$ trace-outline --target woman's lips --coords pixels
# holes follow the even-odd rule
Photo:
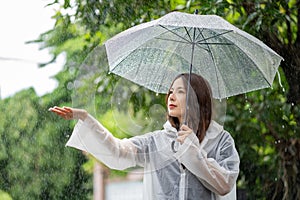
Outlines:
[[[173,104],[169,104],[169,108],[172,109],[174,109],[176,106],[177,108],[177,106]]]

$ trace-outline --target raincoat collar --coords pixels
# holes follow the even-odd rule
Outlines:
[[[176,128],[173,127],[169,121],[165,121],[167,122],[163,125],[165,132],[166,130],[167,135],[172,137],[176,137],[178,130],[177,132]]]

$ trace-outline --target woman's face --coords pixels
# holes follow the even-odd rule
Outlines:
[[[185,111],[186,103],[186,89],[182,78],[177,78],[179,79],[176,79],[170,89],[168,99],[167,101],[168,105],[168,111],[169,115],[173,117],[177,117],[179,119],[180,123],[182,123]]]

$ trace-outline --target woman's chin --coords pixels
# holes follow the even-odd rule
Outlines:
[[[169,116],[174,117],[179,119],[181,117],[179,115],[171,112],[169,112]]]

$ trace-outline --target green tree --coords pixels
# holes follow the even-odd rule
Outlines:
[[[60,2],[61,8],[55,15],[56,25],[53,30],[41,35],[40,40],[45,48],[52,49],[54,59],[61,53],[66,53],[66,58],[65,72],[59,75],[60,83],[67,87],[74,84],[76,77],[80,71],[80,66],[95,47],[100,45],[107,39],[119,32],[137,24],[155,19],[171,11],[177,10],[179,11],[193,13],[196,8],[202,14],[216,14],[222,16],[235,25],[259,38],[285,58],[281,65],[282,87],[275,82],[273,88],[238,96],[228,99],[227,120],[225,124],[226,128],[230,130],[234,136],[241,156],[241,171],[239,179],[239,186],[247,189],[249,199],[298,199],[300,194],[299,185],[299,154],[300,150],[299,133],[300,118],[299,114],[300,88],[299,73],[300,69],[299,48],[299,23],[299,0],[281,1],[273,1],[213,0],[191,1],[183,0],[149,1],[124,1],[120,0],[108,1],[83,1],[79,0],[71,1],[66,0]],[[95,91],[102,87],[101,91],[108,94],[112,93],[118,79],[115,75],[106,76],[107,66],[99,65],[104,69],[97,75],[108,81],[97,81],[91,86]],[[110,96],[106,97],[95,97],[97,109],[104,113],[110,109]],[[141,88],[139,95],[133,101],[142,102],[148,100]],[[61,102],[70,102],[64,93]],[[137,107],[147,111],[146,106]],[[52,4],[60,4],[57,0]],[[96,76],[90,80],[97,80]],[[71,13],[67,10],[76,11]],[[287,91],[282,90],[287,87]],[[65,94],[70,94],[68,90]]]
[[[300,1],[296,0],[286,1],[260,1],[210,1],[210,3],[198,3],[202,10],[203,6],[207,8],[203,10],[203,14],[218,14],[226,18],[236,25],[259,38],[281,55],[286,59],[281,64],[283,75],[284,88],[289,89],[286,93],[283,88],[275,85],[272,92],[267,93],[263,91],[256,93],[247,100],[240,101],[240,97],[232,98],[233,104],[241,107],[241,112],[237,111],[233,114],[235,121],[230,126],[234,130],[245,130],[246,134],[256,134],[254,142],[249,138],[248,142],[251,146],[242,147],[245,141],[238,144],[241,148],[240,151],[250,152],[254,150],[259,156],[258,164],[253,171],[259,177],[253,180],[249,173],[248,180],[256,183],[264,184],[264,190],[268,194],[267,198],[280,199],[300,199],[299,182],[300,175],[298,170],[300,165],[299,161],[300,159],[299,154],[300,150],[299,129],[300,119],[299,110],[300,94],[299,89],[300,83],[299,79],[300,65],[299,59],[300,55],[298,50],[300,43],[300,36],[299,9]],[[242,157],[242,164],[247,163],[255,157]],[[248,106],[252,107],[253,112],[248,115],[243,114]],[[260,168],[265,170],[254,171]],[[273,154],[271,159],[267,158]],[[235,108],[230,106],[230,110]],[[246,185],[251,186],[251,182]],[[216,9],[209,9],[213,7]]]
[[[0,188],[9,193],[13,199],[87,199],[87,195],[91,190],[89,185],[88,176],[84,171],[81,166],[85,161],[85,157],[80,155],[68,148],[63,148],[68,136],[72,130],[69,123],[58,120],[50,115],[47,109],[50,102],[55,101],[54,96],[45,96],[42,101],[31,88],[18,93],[12,97],[5,99],[0,102],[1,115],[0,126],[1,147],[0,166]]]

